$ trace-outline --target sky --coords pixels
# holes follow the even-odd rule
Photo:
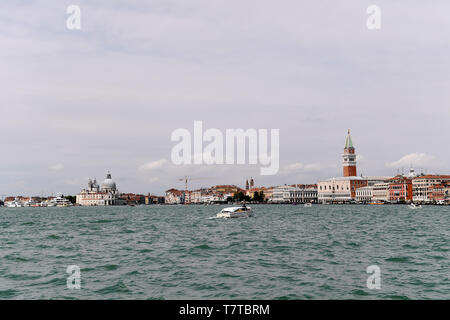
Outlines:
[[[350,0],[338,2],[331,0],[306,1],[292,0],[154,0],[142,1],[96,0],[62,1],[42,0],[0,1],[0,195],[26,195],[75,194],[85,187],[90,177],[102,181],[109,170],[121,192],[162,194],[171,187],[184,189],[183,176],[193,177],[188,188],[225,184],[233,184],[243,187],[246,179],[253,177],[257,186],[302,183],[315,183],[319,180],[342,174],[341,158],[348,127],[358,155],[358,175],[393,175],[411,165],[428,173],[450,174],[449,122],[450,116],[450,2],[446,0],[424,1],[415,0],[379,1]],[[171,159],[171,150],[177,144],[170,139],[173,130],[184,128],[192,132],[195,120],[202,121],[204,128],[231,129],[280,129],[280,169],[276,175],[260,175],[260,165],[175,165]],[[381,8],[381,30],[369,30],[366,25],[368,6],[374,4]],[[68,30],[66,8],[77,4],[81,10],[81,30]]]

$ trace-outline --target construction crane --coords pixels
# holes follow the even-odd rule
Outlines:
[[[195,178],[186,176],[183,178],[178,179],[178,181],[184,181],[185,185],[185,192],[189,191],[188,190],[188,182],[194,180],[206,180],[206,178]]]

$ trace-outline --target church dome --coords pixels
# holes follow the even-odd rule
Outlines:
[[[116,190],[116,183],[113,181],[110,173],[108,173],[106,177],[106,178],[101,185],[102,190]]]

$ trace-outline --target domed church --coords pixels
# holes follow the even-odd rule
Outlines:
[[[117,191],[116,184],[112,179],[111,175],[108,171],[108,173],[105,179],[101,185],[101,187],[102,191],[107,192],[115,192]]]
[[[108,172],[105,178],[100,187],[97,183],[96,179],[93,180],[89,179],[88,184],[88,188],[81,191],[76,197],[76,203],[83,206],[102,206],[115,205],[120,203],[119,196],[120,195],[115,182],[112,178],[111,174]]]

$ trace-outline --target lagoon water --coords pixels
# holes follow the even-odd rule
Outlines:
[[[0,299],[450,299],[450,207],[425,206],[418,210],[411,210],[406,206],[318,205],[308,208],[298,205],[253,205],[255,216],[248,218],[226,220],[212,218],[223,206],[162,206],[106,207],[30,208],[0,208]],[[66,285],[68,265],[78,265],[81,269],[81,290],[69,290]],[[381,289],[368,290],[366,267],[377,264],[381,270]]]

